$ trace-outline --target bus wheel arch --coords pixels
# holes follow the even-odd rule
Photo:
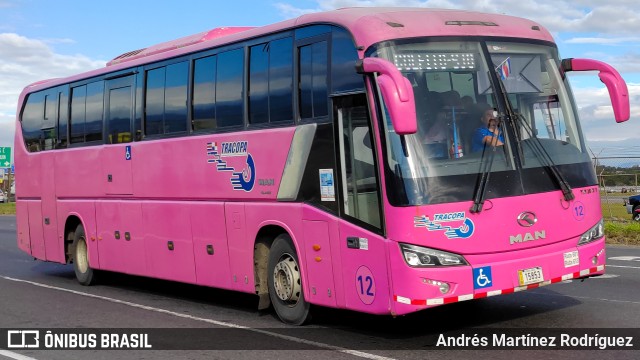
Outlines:
[[[259,302],[258,309],[263,310],[268,309],[271,305],[269,296],[267,283],[268,271],[267,271],[270,248],[274,241],[280,234],[287,233],[285,229],[277,225],[268,225],[261,228],[257,234],[254,246],[254,276],[255,292],[259,297]]]
[[[86,238],[86,234],[84,226],[80,218],[75,215],[72,215],[67,218],[65,225],[65,252],[67,260],[67,263],[73,263],[74,270],[77,280],[80,284],[88,286],[94,283],[96,271],[89,266],[89,260],[88,243]]]
[[[72,215],[67,218],[65,225],[64,232],[64,247],[65,259],[67,264],[71,263],[73,259],[73,250],[74,235],[78,225],[82,224],[80,218],[74,215]]]

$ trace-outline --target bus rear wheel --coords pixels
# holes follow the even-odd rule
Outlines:
[[[72,247],[73,251],[73,265],[77,281],[81,284],[86,286],[90,285],[94,282],[95,274],[94,270],[89,266],[88,255],[88,250],[85,233],[83,226],[80,224],[75,230],[73,243]]]
[[[275,311],[281,321],[288,324],[295,325],[303,325],[310,317],[309,312],[310,308],[310,304],[305,301],[303,290],[298,257],[292,244],[291,239],[288,234],[282,234],[277,237],[270,248],[268,266],[268,285],[269,295]]]

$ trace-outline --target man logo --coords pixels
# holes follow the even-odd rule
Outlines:
[[[536,215],[532,212],[525,211],[525,212],[520,213],[517,218],[517,221],[520,226],[525,227],[530,227],[534,225],[537,221],[537,219]]]
[[[546,233],[545,229],[540,231],[536,231],[532,234],[533,233],[518,234],[514,236],[512,234],[510,237],[510,244],[512,245],[515,243],[520,243],[537,240],[546,238]]]

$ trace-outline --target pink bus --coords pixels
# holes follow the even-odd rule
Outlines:
[[[402,315],[443,304],[520,291],[569,279],[604,274],[605,244],[598,186],[565,72],[596,70],[609,91],[617,122],[629,119],[627,86],[615,70],[602,62],[582,59],[561,60],[549,31],[532,21],[503,15],[416,8],[353,8],[313,14],[259,28],[222,28],[123,54],[100,69],[63,79],[46,80],[27,87],[20,96],[15,144],[18,246],[37,259],[73,265],[79,283],[91,285],[101,271],[112,271],[258,294],[261,310],[272,306],[282,322],[301,325],[309,318],[310,304],[377,314]]]

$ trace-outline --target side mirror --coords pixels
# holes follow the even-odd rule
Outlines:
[[[395,132],[400,135],[406,135],[416,133],[417,129],[416,111],[415,102],[412,85],[391,62],[380,58],[366,58],[358,62],[356,67],[360,73],[378,73],[377,79],[379,87],[387,107]]]
[[[629,96],[627,86],[625,82],[617,71],[609,65],[600,61],[588,59],[563,59],[561,67],[565,72],[572,71],[599,71],[599,78],[606,86],[608,90],[612,104],[615,118],[618,123],[623,122],[628,120],[630,116]]]

